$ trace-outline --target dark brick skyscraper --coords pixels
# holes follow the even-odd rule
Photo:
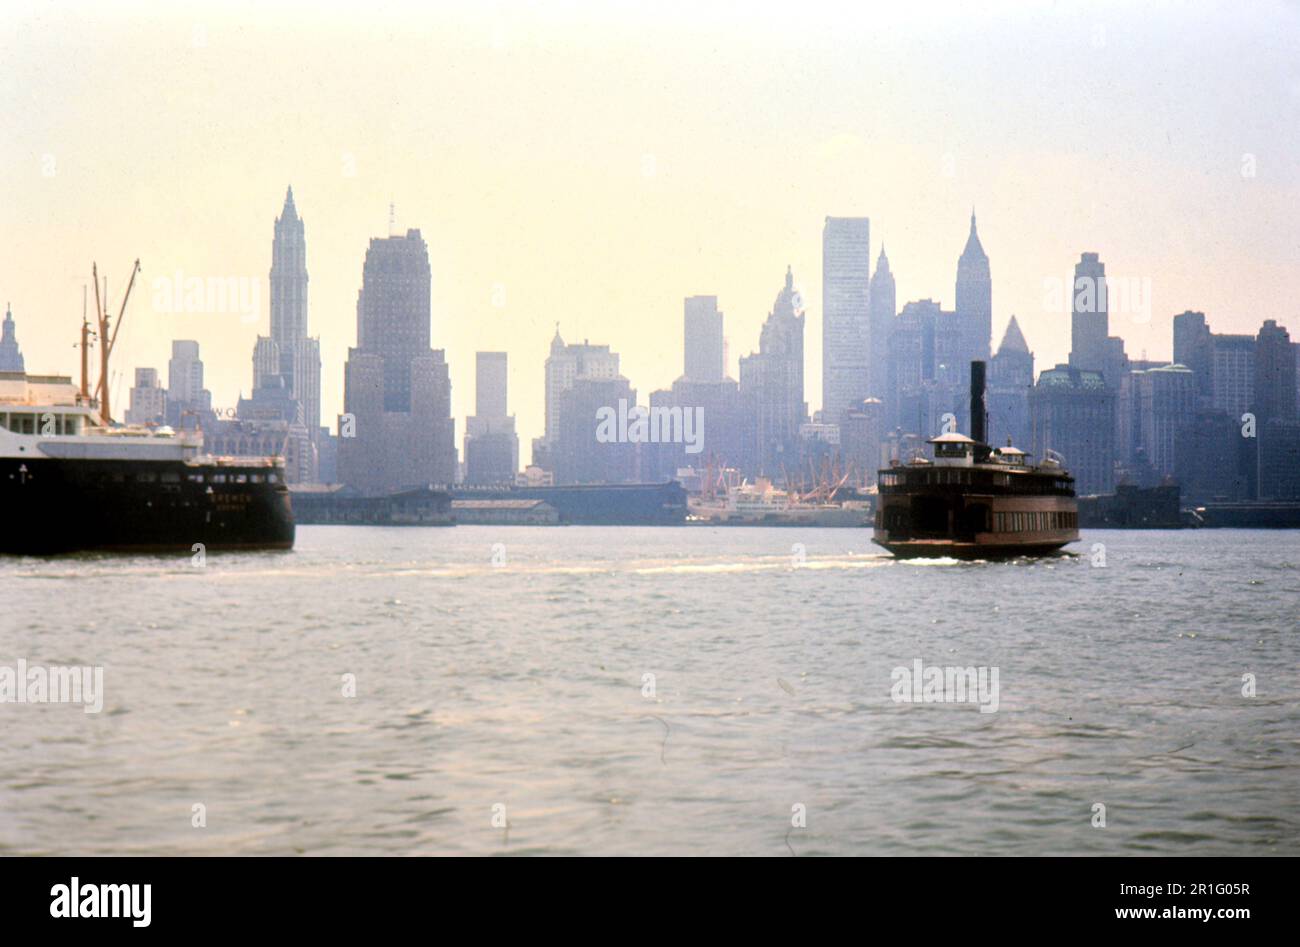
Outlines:
[[[358,345],[350,350],[345,372],[345,416],[340,419],[339,476],[343,482],[372,495],[426,484],[452,484],[455,470],[454,423],[450,415],[450,380],[443,350],[431,350],[430,268],[427,247],[419,231],[412,228],[405,235],[371,240],[364,265],[363,284],[358,300]]]
[[[1287,330],[1274,320],[1265,320],[1257,336],[1255,348],[1255,412],[1260,421],[1276,419],[1293,420],[1297,416],[1296,359]]]

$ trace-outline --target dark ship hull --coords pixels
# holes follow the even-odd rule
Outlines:
[[[954,543],[931,545],[924,542],[892,544],[876,542],[899,559],[939,558],[966,561],[997,561],[1020,558],[1036,558],[1059,553],[1065,544],[1055,545],[1043,545],[1039,544],[1018,546],[1005,545],[992,549],[986,544],[974,543],[970,544]]]
[[[295,539],[294,520],[281,468],[268,465],[167,460],[89,458],[0,457],[0,507],[5,525],[0,532],[0,553],[42,555],[81,551],[190,552],[235,549],[290,549]]]

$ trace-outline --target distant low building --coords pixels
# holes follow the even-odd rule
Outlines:
[[[535,465],[530,465],[516,475],[515,482],[518,487],[541,487],[554,485],[554,477],[552,472]]]
[[[884,406],[880,399],[870,398],[848,409],[840,426],[839,443],[841,454],[846,470],[851,467],[855,475],[852,482],[865,486],[876,483],[878,470],[887,462],[881,449],[885,434],[884,421]]]
[[[560,520],[558,511],[546,501],[538,499],[453,499],[451,506],[452,514],[458,524],[475,525],[557,525]]]

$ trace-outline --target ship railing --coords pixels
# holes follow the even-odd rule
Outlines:
[[[190,462],[195,465],[214,465],[222,467],[248,467],[283,468],[285,464],[285,457],[278,455],[247,455],[243,456],[233,455],[199,455]]]

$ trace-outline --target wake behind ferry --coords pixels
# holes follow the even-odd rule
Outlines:
[[[1073,479],[1055,458],[1046,458],[1038,465],[1031,464],[1026,453],[1010,445],[992,450],[986,443],[985,362],[971,362],[970,416],[971,437],[952,432],[930,439],[934,459],[919,458],[878,471],[879,493],[873,541],[900,558],[927,558],[989,559],[1052,554],[1079,538],[1077,504]]]

